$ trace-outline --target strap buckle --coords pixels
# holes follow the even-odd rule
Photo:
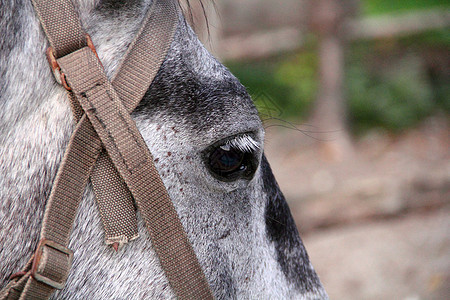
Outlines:
[[[67,83],[65,74],[62,72],[60,67],[55,56],[54,48],[50,47],[46,50],[47,59],[51,68],[53,74],[57,82],[63,86],[67,91],[72,91],[71,87]],[[93,52],[97,57],[98,60],[98,55],[96,51],[95,47],[90,36],[87,33],[86,36],[87,45]]]
[[[34,256],[31,271],[31,276],[38,281],[46,284],[56,289],[61,289],[63,288],[68,277],[73,258],[73,252],[68,248],[53,241],[43,238],[39,243]]]

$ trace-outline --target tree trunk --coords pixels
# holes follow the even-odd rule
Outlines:
[[[319,41],[318,47],[319,65],[318,76],[319,74],[319,81],[318,92],[310,120],[316,131],[320,132],[318,140],[320,147],[326,158],[335,161],[343,161],[352,156],[353,150],[350,135],[348,131],[347,122],[346,105],[344,87],[344,68],[345,60],[344,56],[345,48],[343,25],[349,15],[348,12],[350,2],[339,0],[313,0],[311,26],[312,30],[318,35]]]

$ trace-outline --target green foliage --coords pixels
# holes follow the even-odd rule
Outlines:
[[[427,9],[439,7],[445,8],[449,9],[450,5],[449,0],[361,0],[361,11],[363,15],[376,15],[388,13],[400,13],[405,12],[410,10]]]
[[[311,51],[305,51],[287,59],[279,64],[275,69],[274,78],[275,82],[280,86],[289,91],[288,96],[283,102],[287,103],[282,107],[285,107],[288,114],[292,116],[296,111],[299,116],[304,116],[313,102],[314,100],[317,88],[317,67],[318,59],[316,54]]]
[[[407,46],[411,46],[416,47],[420,46],[425,47],[430,47],[430,46],[434,48],[439,47],[450,47],[450,31],[447,29],[442,29],[440,30],[432,30],[399,38],[398,40],[402,45]]]
[[[349,66],[347,74],[347,83],[348,105],[350,113],[350,122],[355,132],[360,133],[372,127],[383,127],[390,130],[397,131],[410,127],[414,125],[423,118],[431,113],[434,107],[432,88],[423,71],[423,67],[420,61],[417,57],[406,57],[394,63],[391,67],[377,72],[371,71],[365,66],[359,62],[355,62]]]

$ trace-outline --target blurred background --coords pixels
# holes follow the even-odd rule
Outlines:
[[[215,3],[191,1],[191,21],[206,47],[234,73],[248,89],[258,108],[266,130],[265,150],[278,182],[287,199],[311,259],[331,299],[450,299],[450,142],[449,138],[450,86],[450,0],[245,0],[222,0]]]

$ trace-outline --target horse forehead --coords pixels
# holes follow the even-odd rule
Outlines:
[[[179,26],[167,56],[153,82],[134,113],[137,116],[173,124],[182,129],[204,137],[219,138],[244,132],[261,131],[262,127],[258,113],[251,99],[246,90],[235,77],[202,46],[191,30],[182,22]]]

